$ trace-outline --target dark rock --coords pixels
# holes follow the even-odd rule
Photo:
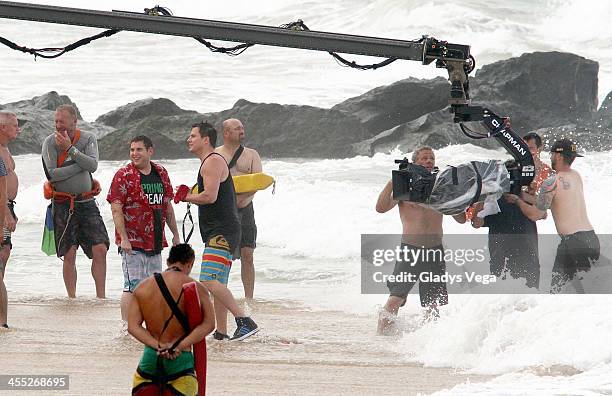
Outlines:
[[[431,80],[422,80],[411,78],[399,81],[390,85],[376,88],[364,94],[347,100],[333,107],[332,110],[338,110],[344,113],[358,118],[366,127],[371,136],[393,127],[418,118],[423,115],[442,109],[447,106],[450,87],[449,81],[441,77]]]
[[[102,136],[112,130],[112,128],[94,123],[89,123],[82,120],[77,106],[67,96],[61,95],[54,91],[29,99],[3,105],[3,110],[14,112],[17,116],[21,130],[16,140],[12,142],[9,146],[13,154],[40,153],[43,140],[55,130],[54,119],[55,110],[59,105],[69,104],[73,105],[77,111],[77,115],[79,119],[78,126],[81,130],[92,132],[98,136]]]
[[[351,144],[364,139],[368,134],[358,119],[346,115],[338,111],[307,106],[251,103],[245,100],[239,100],[231,109],[216,113],[199,114],[195,112],[183,111],[169,115],[149,114],[139,108],[151,104],[146,101],[140,101],[122,107],[124,115],[118,109],[111,119],[120,121],[131,115],[138,114],[116,131],[99,140],[100,155],[102,159],[128,159],[128,143],[134,135],[147,134],[154,142],[157,158],[183,158],[192,156],[187,150],[185,143],[192,124],[204,120],[214,124],[220,134],[218,144],[222,144],[222,121],[228,118],[239,118],[245,126],[248,146],[257,150],[264,157],[345,157],[353,154]],[[98,121],[109,119],[105,116],[99,117]],[[175,105],[170,101],[170,108]]]
[[[558,126],[577,122],[584,119],[590,119],[597,109],[598,63],[573,54],[556,52],[536,52],[486,65],[476,73],[476,77],[471,81],[471,90],[474,103],[490,108],[500,116],[510,116],[514,130],[522,134],[530,130],[548,126]]]
[[[164,98],[155,99],[151,98],[147,98],[120,107],[97,118],[96,122],[101,123],[119,129],[127,126],[134,122],[138,122],[149,116],[169,116],[187,114],[196,114],[195,112],[181,109],[172,101]]]
[[[500,147],[494,139],[474,140],[464,136],[448,111],[447,103],[450,90],[448,82],[443,77],[430,80],[405,79],[347,100],[329,109],[306,106],[254,103],[241,99],[232,108],[220,112],[204,114],[180,108],[169,99],[144,99],[120,107],[99,117],[94,124],[79,120],[80,129],[92,131],[99,137],[100,158],[118,160],[128,158],[128,142],[133,136],[144,134],[152,138],[159,158],[188,158],[192,156],[186,149],[186,139],[192,124],[204,120],[211,122],[219,131],[219,144],[222,144],[221,123],[226,118],[239,118],[245,126],[248,146],[257,149],[263,157],[341,158],[359,154],[368,155],[398,147],[404,151],[410,151],[423,144],[438,148],[451,144],[472,143],[487,147]],[[562,134],[569,134],[580,139],[579,145],[588,150],[610,149],[612,132],[612,95],[608,96],[597,112],[597,63],[572,54],[551,52],[529,54],[483,66],[470,81],[473,104],[487,107],[500,116],[510,116],[513,128],[521,135],[532,130],[538,130],[551,139]],[[23,132],[11,147],[16,154],[38,152],[44,138],[54,130],[53,112],[58,105],[73,102],[67,97],[51,92],[40,97],[4,105],[3,108],[17,113]],[[477,123],[470,123],[469,128],[482,129]]]

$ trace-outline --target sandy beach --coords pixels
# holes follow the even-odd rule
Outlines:
[[[254,315],[262,327],[261,333],[245,342],[227,343],[209,341],[208,395],[235,394],[246,392],[259,395],[313,395],[349,394],[406,395],[427,394],[468,381],[472,382],[485,380],[489,377],[462,374],[453,369],[425,368],[404,362],[390,351],[382,354],[380,346],[372,345],[376,352],[368,355],[368,339],[380,343],[392,342],[372,335],[372,324],[367,322],[367,318],[332,312],[311,312],[284,305],[256,302],[252,308]],[[66,391],[44,391],[50,394],[67,395],[125,395],[130,393],[131,377],[140,357],[141,346],[129,336],[121,334],[118,303],[114,301],[75,300],[58,299],[53,301],[13,303],[9,306],[12,326],[10,330],[0,332],[0,349],[4,352],[2,374],[28,375],[41,374],[66,374],[70,376],[70,389]],[[341,322],[343,331],[355,332],[364,331],[359,340],[351,345],[341,342],[341,334],[335,333],[331,317]],[[2,394],[32,394],[31,391],[3,391]],[[314,318],[320,319],[321,327],[315,327]],[[290,320],[285,314],[290,309],[293,316]],[[301,335],[296,333],[299,328],[305,329]]]

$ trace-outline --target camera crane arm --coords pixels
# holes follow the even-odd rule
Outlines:
[[[419,40],[411,41],[316,31],[287,29],[278,27],[179,17],[168,15],[154,15],[123,11],[103,11],[14,2],[0,1],[0,18],[4,18],[120,30],[189,37],[199,37],[209,39],[321,51],[418,61],[425,65],[435,62],[436,67],[447,69],[451,86],[449,101],[456,122],[482,121],[489,131],[489,136],[496,138],[517,161],[521,170],[520,185],[527,185],[533,177],[533,160],[526,145],[519,137],[501,118],[484,108],[469,106],[469,82],[468,75],[475,67],[474,59],[470,54],[470,46],[450,43],[425,36]]]

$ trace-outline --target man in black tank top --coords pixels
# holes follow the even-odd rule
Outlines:
[[[214,152],[217,136],[217,132],[211,124],[204,122],[193,125],[187,142],[189,151],[199,157],[202,162],[197,177],[199,194],[184,193],[190,189],[185,186],[179,186],[176,199],[198,205],[199,225],[202,239],[206,246],[203,255],[199,280],[213,293],[217,327],[214,335],[215,339],[227,339],[227,309],[235,316],[237,328],[231,340],[241,340],[255,334],[259,329],[253,320],[245,315],[244,311],[239,307],[227,286],[232,260],[232,253],[240,241],[240,225],[237,212],[235,192],[232,178],[226,160],[219,154]]]

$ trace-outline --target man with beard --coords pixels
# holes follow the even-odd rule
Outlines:
[[[581,176],[571,166],[576,157],[583,157],[576,151],[576,146],[570,139],[560,139],[555,142],[551,149],[551,164],[555,174],[546,179],[540,188],[536,200],[536,206],[530,205],[518,196],[511,194],[505,195],[508,202],[518,205],[522,212],[533,221],[545,218],[547,209],[551,210],[557,231],[561,239],[554,262],[551,286],[551,293],[560,292],[565,283],[574,279],[578,272],[590,271],[591,263],[599,259],[600,251],[599,240],[588,218]]]
[[[253,299],[255,278],[254,261],[254,250],[256,246],[257,228],[255,221],[253,202],[255,192],[236,194],[236,200],[241,228],[241,236],[239,248],[233,259],[240,258],[241,266],[241,276],[246,299]],[[240,120],[234,119],[228,119],[223,122],[223,130],[224,144],[215,150],[222,155],[229,164],[231,175],[236,176],[262,172],[262,166],[260,157],[257,151],[242,145],[245,134],[244,127]]]

